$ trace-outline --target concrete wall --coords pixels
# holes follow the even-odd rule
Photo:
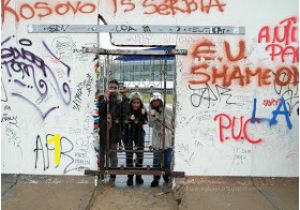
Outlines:
[[[82,174],[82,168],[86,167],[95,168],[95,155],[92,148],[92,129],[91,114],[93,110],[94,78],[93,56],[82,55],[75,49],[97,44],[96,35],[86,34],[27,34],[27,24],[59,23],[64,24],[96,24],[97,16],[93,4],[109,24],[148,25],[242,26],[247,30],[245,35],[221,35],[121,34],[114,34],[112,40],[114,44],[141,45],[159,44],[163,45],[174,44],[180,49],[188,49],[188,56],[177,56],[177,88],[175,151],[175,170],[185,171],[187,175],[264,176],[298,176],[299,158],[298,64],[298,0],[254,0],[250,1],[230,0],[202,0],[178,1],[177,5],[168,1],[138,1],[100,0],[98,1],[70,1],[64,6],[54,1],[41,4],[31,1],[6,1],[9,7],[5,7],[2,30],[2,108],[2,171],[6,173],[61,174]],[[44,170],[42,150],[47,164],[47,150],[45,146],[47,134],[60,134],[62,148],[61,163],[55,168],[53,145],[48,149],[50,167]],[[34,54],[35,59],[22,56],[22,48]],[[25,63],[30,66],[29,76],[23,67],[18,71],[20,63]],[[77,4],[86,7],[81,10],[75,10]],[[45,75],[40,61],[45,62]],[[43,150],[35,145],[43,144]],[[45,9],[45,4],[53,10]],[[20,12],[13,13],[12,8]]]
[[[97,24],[97,2],[92,0],[84,1],[6,1],[2,6],[2,77],[1,97],[2,119],[1,124],[2,136],[2,173],[50,174],[83,174],[83,168],[95,168],[96,164],[94,150],[92,145],[93,141],[93,122],[95,83],[95,75],[93,59],[95,55],[82,54],[80,50],[82,46],[97,46],[96,34],[31,34],[27,32],[27,24],[51,24],[55,23],[66,24]],[[59,164],[55,164],[55,151],[59,154],[61,160]],[[52,144],[50,138],[55,134],[59,134]]]

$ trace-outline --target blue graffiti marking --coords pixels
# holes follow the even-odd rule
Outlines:
[[[278,124],[277,123],[277,116],[280,115],[284,115],[286,120],[287,126],[289,129],[293,129],[291,128],[293,127],[289,117],[289,113],[287,108],[286,105],[284,98],[281,98],[280,104],[278,105],[277,109],[272,112],[273,117],[272,118],[270,121],[270,126]],[[279,110],[282,108],[280,107],[283,107],[283,111]]]
[[[274,111],[272,111],[272,117],[271,119],[267,118],[262,118],[256,117],[256,108],[257,100],[258,99],[254,98],[253,108],[252,117],[251,123],[260,122],[260,121],[264,122],[268,122],[270,126],[270,127],[277,124],[278,122],[277,118],[279,114],[280,115],[283,115],[285,118],[287,125],[288,128],[291,129],[292,129],[293,126],[291,122],[289,117],[289,113],[284,98],[281,98],[280,103]],[[283,106],[283,110],[281,110],[282,108]]]

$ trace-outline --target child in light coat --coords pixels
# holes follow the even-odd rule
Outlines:
[[[158,150],[163,150],[164,156],[164,161],[163,166],[165,169],[166,173],[163,177],[165,182],[168,183],[169,181],[169,173],[171,168],[171,164],[173,156],[173,152],[174,126],[172,122],[173,118],[173,112],[171,108],[163,105],[163,101],[162,97],[160,93],[154,93],[150,101],[149,124],[149,126],[153,128],[152,139],[152,144],[151,149]],[[154,152],[153,163],[153,167],[160,168],[161,153]],[[160,176],[155,176],[151,183],[151,187],[156,187],[159,183]]]

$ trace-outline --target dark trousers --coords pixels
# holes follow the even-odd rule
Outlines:
[[[171,165],[173,156],[173,150],[172,148],[168,148],[163,151],[164,155],[164,161],[163,166],[166,172],[166,176],[169,176],[168,172],[169,173],[171,169]],[[160,162],[162,157],[162,153],[154,152],[153,157],[153,167],[155,168],[159,168],[161,167]],[[160,176],[154,176],[155,181],[160,179]]]
[[[118,163],[117,152],[109,152],[108,155],[108,160],[106,160],[106,155],[107,151],[106,150],[106,145],[102,144],[104,145],[100,145],[100,162],[99,166],[101,170],[102,169],[106,166],[106,163],[108,163],[108,166],[113,167],[117,167],[118,165]],[[113,150],[117,150],[117,143],[113,143],[109,145],[109,149]]]
[[[145,132],[142,127],[133,131],[129,129],[125,129],[125,131],[123,135],[123,143],[126,150],[130,150],[133,151],[133,142],[136,148],[137,146],[137,150],[144,150]],[[129,167],[134,167],[133,160],[133,152],[126,152],[126,166]],[[136,154],[137,158],[137,162],[135,163],[135,167],[142,167],[143,163],[143,153],[141,152],[137,152]],[[128,177],[132,177],[132,175],[128,175]]]

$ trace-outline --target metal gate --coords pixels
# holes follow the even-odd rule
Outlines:
[[[149,175],[162,175],[166,174],[172,176],[184,176],[184,172],[173,172],[164,168],[165,154],[164,156],[166,129],[174,135],[174,128],[166,125],[165,111],[166,105],[173,108],[173,94],[175,91],[175,62],[175,55],[185,55],[187,51],[181,50],[177,50],[170,46],[166,47],[153,48],[148,50],[135,50],[131,51],[113,50],[105,50],[103,49],[98,51],[100,65],[102,69],[100,77],[99,92],[104,92],[109,89],[109,81],[116,79],[119,83],[119,88],[115,94],[121,99],[116,101],[120,104],[119,113],[113,113],[117,106],[107,101],[100,101],[99,115],[101,116],[101,111],[107,112],[100,119],[100,127],[103,126],[106,130],[106,136],[101,134],[101,128],[100,131],[100,150],[99,154],[100,160],[98,171],[86,170],[84,174],[91,175],[103,176],[108,174],[113,175],[119,174],[136,175],[148,174]],[[154,93],[160,93],[163,97],[162,118],[159,123],[162,127],[162,148],[156,148],[152,147],[152,129],[149,125],[156,123],[158,119],[151,121],[150,110],[150,99]],[[141,99],[147,120],[133,119],[129,118],[133,115],[132,104],[132,97],[137,94]],[[159,157],[159,166],[153,164],[153,160],[154,156]],[[117,143],[114,135],[119,135]],[[174,116],[171,122],[174,125]],[[103,108],[102,102],[107,108]],[[108,122],[108,116],[112,121]],[[102,95],[100,100],[105,99]]]

